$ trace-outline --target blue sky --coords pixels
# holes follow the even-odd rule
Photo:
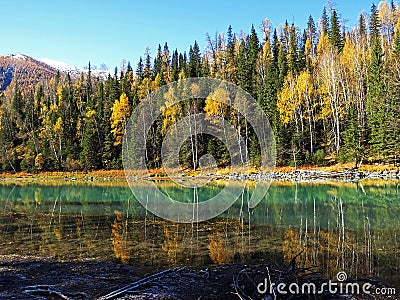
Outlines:
[[[242,30],[248,34],[253,23],[257,30],[264,18],[270,19],[275,28],[286,20],[304,28],[310,13],[315,20],[320,19],[325,1],[302,1],[296,0],[274,1],[256,1],[252,0],[232,1],[203,0],[199,1],[139,1],[117,0],[110,1],[78,0],[50,0],[1,0],[2,41],[0,45],[0,54],[20,52],[38,58],[48,58],[58,60],[82,68],[90,60],[94,66],[104,63],[111,69],[119,65],[122,59],[130,60],[134,68],[139,58],[144,52],[148,45],[153,56],[159,44],[163,45],[167,40],[170,50],[188,51],[190,45],[197,40],[202,50],[206,44],[206,32],[213,36],[217,33],[225,32],[230,24],[237,34]],[[369,12],[372,1],[363,1],[335,0],[336,7],[343,19],[349,20],[346,24],[349,28],[356,24],[359,13],[363,10]]]

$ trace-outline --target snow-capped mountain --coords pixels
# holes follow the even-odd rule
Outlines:
[[[74,66],[72,66],[64,62],[46,58],[42,58],[38,60],[44,63],[59,71],[64,73],[68,73],[71,75],[78,75],[82,73],[86,73],[88,72],[88,68],[87,67],[83,68],[78,68]],[[105,67],[99,68],[98,70],[96,66],[92,67],[91,72],[93,76],[103,78],[101,79],[106,79],[111,72]]]
[[[25,61],[29,59],[30,57],[21,53],[13,53],[15,54],[11,54],[5,55],[8,57],[12,59],[22,60],[26,60]]]
[[[36,84],[42,80],[47,80],[55,76],[57,72],[55,69],[47,64],[33,58],[24,54],[18,53],[14,53],[16,54],[11,54],[0,56],[0,92],[6,90],[10,85],[13,79],[17,78],[18,83],[22,86],[32,86]]]
[[[0,92],[6,90],[14,78],[18,78],[19,83],[24,86],[28,86],[36,84],[44,79],[49,79],[55,76],[58,71],[65,74],[69,74],[73,80],[79,77],[81,73],[87,73],[89,68],[78,68],[63,62],[48,58],[36,59],[21,53],[13,53],[15,54],[0,55]],[[92,77],[97,77],[101,79],[106,79],[111,74],[103,64],[99,70],[94,65],[91,70]]]
[[[79,72],[79,69],[66,63],[51,59],[45,58],[38,59],[38,60],[52,67],[57,70],[61,71],[62,72]]]

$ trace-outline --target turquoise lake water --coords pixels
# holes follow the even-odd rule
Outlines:
[[[0,232],[1,242],[0,255],[18,255],[55,258],[61,261],[88,259],[100,259],[120,262],[154,270],[180,265],[202,266],[237,262],[256,263],[287,263],[298,254],[297,263],[298,267],[312,267],[333,279],[339,271],[344,271],[352,278],[374,278],[390,286],[400,288],[400,196],[399,181],[370,181],[362,183],[333,182],[317,183],[273,183],[265,197],[255,208],[249,209],[247,203],[251,187],[228,210],[216,218],[200,223],[175,223],[158,218],[144,208],[133,196],[129,188],[124,185],[98,185],[86,183],[31,184],[0,184]],[[199,199],[218,193],[220,186],[211,184],[199,190]],[[161,186],[165,193],[177,198],[182,193],[181,189],[166,183]]]

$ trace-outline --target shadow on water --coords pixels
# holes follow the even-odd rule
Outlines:
[[[287,262],[301,252],[296,261],[299,267],[315,267],[329,278],[334,278],[339,271],[344,271],[353,278],[374,277],[391,286],[400,287],[400,220],[399,183],[390,181],[383,183],[341,183],[337,182],[323,183],[272,183],[266,197],[253,209],[247,207],[252,188],[248,188],[223,215],[205,222],[195,223],[174,223],[157,218],[135,200],[129,188],[121,186],[65,185],[0,185],[0,230],[1,242],[0,255],[18,255],[55,258],[61,261],[85,259],[102,259],[140,266],[156,270],[179,265],[199,266],[239,262],[252,263],[268,263],[272,261],[282,261]],[[206,198],[218,192],[221,188],[212,184],[196,191],[196,200]],[[178,187],[169,187],[167,183],[163,188],[163,192],[177,196],[181,193]]]

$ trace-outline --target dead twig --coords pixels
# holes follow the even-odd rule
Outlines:
[[[32,295],[45,296],[57,296],[62,299],[68,300],[72,299],[65,295],[60,292],[53,290],[49,289],[38,288],[34,289],[30,289],[24,290],[24,292]]]
[[[149,283],[164,276],[169,273],[178,272],[185,268],[186,267],[177,267],[175,268],[166,270],[153,274],[142,279],[132,283],[126,286],[112,292],[106,295],[99,298],[97,299],[100,300],[105,300],[114,299],[121,296],[126,293],[132,291],[132,290]]]
[[[24,293],[40,296],[56,296],[62,299],[75,299],[73,300],[80,299],[89,299],[88,295],[82,292],[76,293],[74,293],[64,294],[60,292],[50,288],[50,286],[46,285],[36,285],[32,286],[29,286],[25,287]]]

